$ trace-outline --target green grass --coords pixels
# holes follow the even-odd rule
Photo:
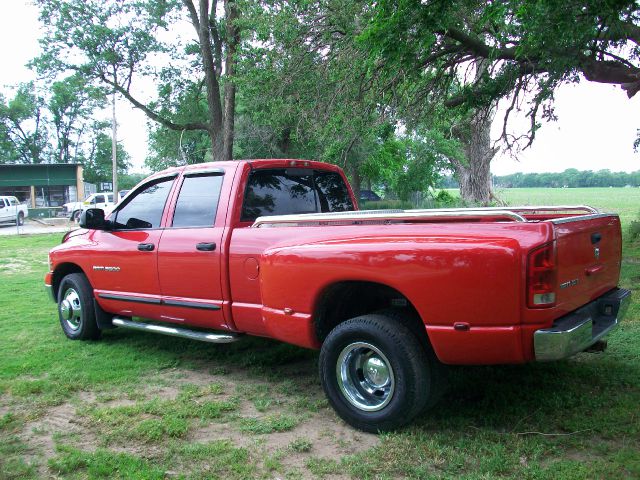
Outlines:
[[[619,214],[623,223],[628,226],[631,221],[637,218],[640,213],[640,188],[513,188],[511,189],[499,189],[495,192],[497,197],[511,205],[589,205],[606,212],[615,212]]]
[[[452,369],[450,390],[441,403],[400,432],[380,436],[379,443],[363,450],[363,435],[342,425],[327,405],[317,379],[317,353],[263,339],[251,338],[230,345],[212,345],[122,330],[108,331],[99,342],[76,342],[65,339],[56,318],[55,305],[47,300],[42,286],[47,250],[60,241],[60,236],[0,237],[0,460],[0,479],[55,478],[307,478],[311,477],[484,479],[503,478],[541,479],[640,478],[640,243],[625,239],[621,284],[635,291],[628,319],[611,336],[605,354],[581,354],[569,360],[556,363]],[[520,189],[500,192],[511,203],[584,203],[623,213],[623,229],[637,216],[640,204],[637,194],[626,189]]]

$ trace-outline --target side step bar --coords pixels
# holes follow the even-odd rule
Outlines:
[[[112,321],[113,325],[120,327],[143,331],[159,333],[166,335],[185,338],[212,343],[231,343],[240,339],[240,336],[235,334],[217,333],[204,332],[185,329],[186,328],[171,327],[132,321],[126,318],[115,316]]]

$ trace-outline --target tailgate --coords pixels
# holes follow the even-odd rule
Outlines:
[[[619,279],[621,259],[621,232],[620,221],[618,215],[598,214],[554,220],[557,258],[557,307],[561,310],[569,312],[589,302],[611,289],[616,287]]]

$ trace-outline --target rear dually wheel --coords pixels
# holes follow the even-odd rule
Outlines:
[[[425,408],[438,393],[435,389],[434,374],[436,359],[427,354],[428,350],[407,326],[383,314],[370,314],[354,318],[338,325],[329,334],[322,346],[320,357],[320,376],[323,387],[329,401],[340,417],[356,428],[370,432],[377,432],[393,430],[409,422]]]

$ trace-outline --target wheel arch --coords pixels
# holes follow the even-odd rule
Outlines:
[[[55,299],[59,298],[58,297],[58,290],[63,278],[69,274],[75,273],[79,273],[86,274],[78,264],[67,262],[61,264],[57,266],[53,273],[52,284],[52,292]]]
[[[430,343],[424,322],[419,313],[410,300],[398,290],[385,284],[368,281],[341,281],[326,286],[318,296],[314,309],[313,316],[314,329],[316,337],[319,343],[323,343],[330,331],[338,325],[352,318],[376,312],[383,313],[408,326],[413,333],[423,342]]]

